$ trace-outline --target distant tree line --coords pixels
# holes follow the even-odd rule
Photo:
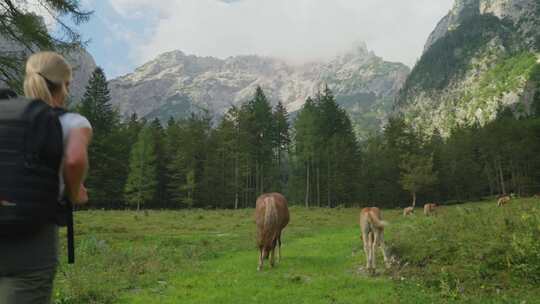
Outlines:
[[[159,120],[145,121],[134,114],[125,121],[111,105],[107,82],[102,70],[98,68],[92,76],[83,99],[76,109],[90,120],[94,128],[94,139],[90,149],[91,167],[87,182],[93,208],[238,208],[253,207],[257,196],[264,192],[278,191],[284,193],[292,204],[325,207],[371,205],[386,207],[400,207],[432,201],[441,202],[464,201],[505,193],[528,195],[540,192],[540,120],[538,113],[518,120],[503,110],[499,118],[483,127],[477,126],[455,129],[449,138],[443,138],[437,133],[427,136],[418,132],[398,117],[392,117],[380,133],[361,143],[357,141],[348,115],[337,103],[330,89],[326,88],[308,99],[292,121],[282,103],[272,107],[261,88],[257,88],[252,98],[241,106],[230,108],[219,122],[214,123],[210,114],[191,115],[188,119],[171,119],[163,126]],[[536,108],[540,108],[539,91],[536,96]]]

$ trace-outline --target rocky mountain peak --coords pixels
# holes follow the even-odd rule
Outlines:
[[[164,120],[171,116],[181,117],[199,109],[206,109],[219,116],[233,105],[238,105],[252,97],[257,86],[261,86],[273,104],[282,101],[289,111],[295,111],[301,108],[308,96],[312,96],[326,84],[335,92],[338,100],[356,116],[381,111],[372,117],[379,117],[373,125],[376,129],[384,115],[381,109],[389,107],[394,96],[410,70],[403,64],[386,62],[369,51],[365,43],[358,43],[348,51],[330,60],[309,63],[301,65],[292,65],[281,59],[252,55],[231,56],[225,59],[187,55],[180,51],[169,52],[161,55],[138,68],[132,73],[110,81],[111,94],[113,102],[125,116],[135,112],[140,116],[149,118],[158,117]]]

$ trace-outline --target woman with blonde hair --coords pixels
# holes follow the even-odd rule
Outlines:
[[[50,303],[54,278],[58,262],[58,228],[55,220],[41,223],[39,228],[33,229],[31,234],[9,238],[0,237],[0,303],[5,304]],[[52,197],[57,196],[57,203],[62,197],[66,197],[75,204],[83,204],[87,202],[88,196],[83,183],[88,164],[87,148],[92,136],[92,128],[87,119],[77,113],[66,113],[55,117],[58,130],[58,137],[56,150],[61,150],[56,154],[58,160],[52,172],[59,172],[56,176],[56,191],[48,191],[53,193]],[[24,91],[27,99],[20,102],[25,102],[31,98],[33,104],[44,102],[48,105],[49,113],[59,113],[64,112],[53,109],[64,108],[72,75],[71,67],[61,55],[53,52],[40,52],[29,57],[26,64],[26,71],[24,83]],[[0,211],[7,213],[7,207],[16,205],[16,198],[12,202],[5,199],[6,193],[17,191],[0,184],[0,190],[5,192],[0,194]],[[40,159],[44,159],[45,165],[52,163],[54,158],[49,152],[54,150],[49,143],[49,147],[41,149]],[[19,190],[19,197],[35,192],[34,189]],[[4,105],[5,101],[0,101],[0,114]],[[3,172],[0,172],[0,180],[8,180],[2,176]],[[44,132],[53,133],[53,128]],[[42,193],[43,198],[51,193]]]

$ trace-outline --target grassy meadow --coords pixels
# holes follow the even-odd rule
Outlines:
[[[255,247],[255,227],[252,210],[207,210],[173,211],[86,211],[76,213],[76,265],[66,265],[64,237],[62,235],[61,264],[57,276],[53,303],[365,303],[540,303],[540,199],[514,199],[509,205],[499,208],[491,201],[444,207],[433,217],[424,217],[419,207],[413,216],[403,217],[400,210],[383,210],[383,218],[390,223],[385,232],[386,244],[398,261],[390,270],[384,270],[380,250],[377,255],[378,273],[372,277],[363,272],[365,261],[357,220],[360,208],[311,209],[290,207],[291,221],[283,236],[283,260],[271,270],[266,263],[263,272],[256,272],[258,253]]]

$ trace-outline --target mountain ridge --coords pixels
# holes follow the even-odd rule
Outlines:
[[[202,57],[186,54],[179,50],[164,53],[137,68],[134,72],[117,78],[110,81],[111,100],[125,116],[135,112],[142,117],[166,119],[168,115],[180,117],[187,115],[191,110],[206,109],[220,116],[233,105],[238,105],[252,97],[256,87],[260,85],[273,105],[279,100],[292,112],[299,110],[307,98],[316,94],[324,85],[328,85],[334,92],[338,101],[346,108],[357,123],[357,132],[363,133],[365,129],[377,129],[384,120],[393,100],[409,71],[406,65],[399,63],[387,62],[367,49],[366,44],[357,44],[354,48],[328,60],[294,65],[277,58],[254,55],[245,55],[233,56],[222,59],[213,57]],[[369,114],[370,123],[363,123],[365,114]]]

